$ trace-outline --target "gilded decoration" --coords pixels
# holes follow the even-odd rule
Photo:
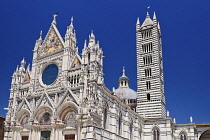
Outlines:
[[[72,65],[71,68],[74,69],[80,68],[80,60],[79,62],[78,58],[74,60]]]
[[[54,30],[53,29],[50,33],[49,37],[47,38],[46,42],[45,46],[46,45],[43,50],[42,53],[42,54],[46,54],[46,53],[54,51],[62,47],[61,42],[60,43],[59,39]]]

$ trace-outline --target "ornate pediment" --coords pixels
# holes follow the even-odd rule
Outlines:
[[[31,111],[31,108],[29,102],[24,98],[20,104],[19,103],[19,108],[18,106],[17,112],[21,110],[21,109],[25,109]]]
[[[43,45],[43,48],[41,52],[42,55],[51,52],[58,50],[62,48],[62,44],[60,40],[59,39],[59,38],[54,29],[52,29],[49,33],[49,35],[46,39]]]
[[[78,99],[70,89],[68,89],[63,96],[59,102],[58,106],[65,102],[70,102],[68,101],[72,102],[77,103],[75,104],[79,105],[79,103]]]
[[[49,55],[50,54],[55,53],[59,51],[64,48],[64,42],[55,24],[53,23],[52,23],[50,28],[46,36],[44,41],[41,46],[39,52],[39,56]]]
[[[49,106],[53,108],[54,108],[54,106],[53,102],[47,93],[44,93],[38,101],[37,101],[36,105],[37,109],[39,106],[43,106],[44,105]]]
[[[81,68],[81,63],[80,59],[76,56],[72,63],[70,67],[70,70],[78,69]]]
[[[26,72],[23,82],[24,83],[30,82],[30,77],[29,72]]]

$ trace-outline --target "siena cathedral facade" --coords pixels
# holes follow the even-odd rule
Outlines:
[[[60,34],[56,26],[56,15],[55,15],[45,39],[42,39],[42,33],[40,33],[40,38],[36,41],[33,53],[32,67],[27,66],[24,58],[13,74],[12,79],[8,109],[5,122],[5,133],[4,140],[210,140],[210,124],[206,123],[202,124],[194,124],[191,116],[189,124],[176,124],[175,120],[172,120],[166,108],[164,89],[164,81],[162,55],[162,50],[161,31],[159,23],[154,12],[153,18],[147,13],[145,20],[142,24],[137,19],[136,26],[136,42],[137,64],[137,92],[129,88],[129,79],[126,75],[124,67],[121,76],[118,81],[119,85],[117,89],[110,90],[104,85],[103,70],[103,52],[92,31],[89,36],[89,40],[85,41],[81,56],[78,52],[76,45],[77,40],[73,24],[73,17],[71,23],[67,28],[64,39]]]

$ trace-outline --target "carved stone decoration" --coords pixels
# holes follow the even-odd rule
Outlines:
[[[72,112],[69,112],[66,116],[64,120],[68,128],[69,127],[75,127],[75,124],[76,114],[73,110]]]
[[[49,124],[51,121],[51,117],[50,113],[46,112],[43,116],[40,121],[40,123],[45,124]]]

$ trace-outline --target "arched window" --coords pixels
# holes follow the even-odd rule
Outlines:
[[[181,133],[180,136],[180,140],[186,140],[186,135],[183,133]]]
[[[148,92],[147,96],[147,100],[150,100],[150,94]]]
[[[153,132],[153,140],[159,140],[160,134],[160,133],[158,129],[154,129]]]
[[[88,61],[90,64],[90,53],[88,53]]]
[[[118,124],[118,134],[121,135],[122,133],[122,115],[120,111],[119,115]]]

